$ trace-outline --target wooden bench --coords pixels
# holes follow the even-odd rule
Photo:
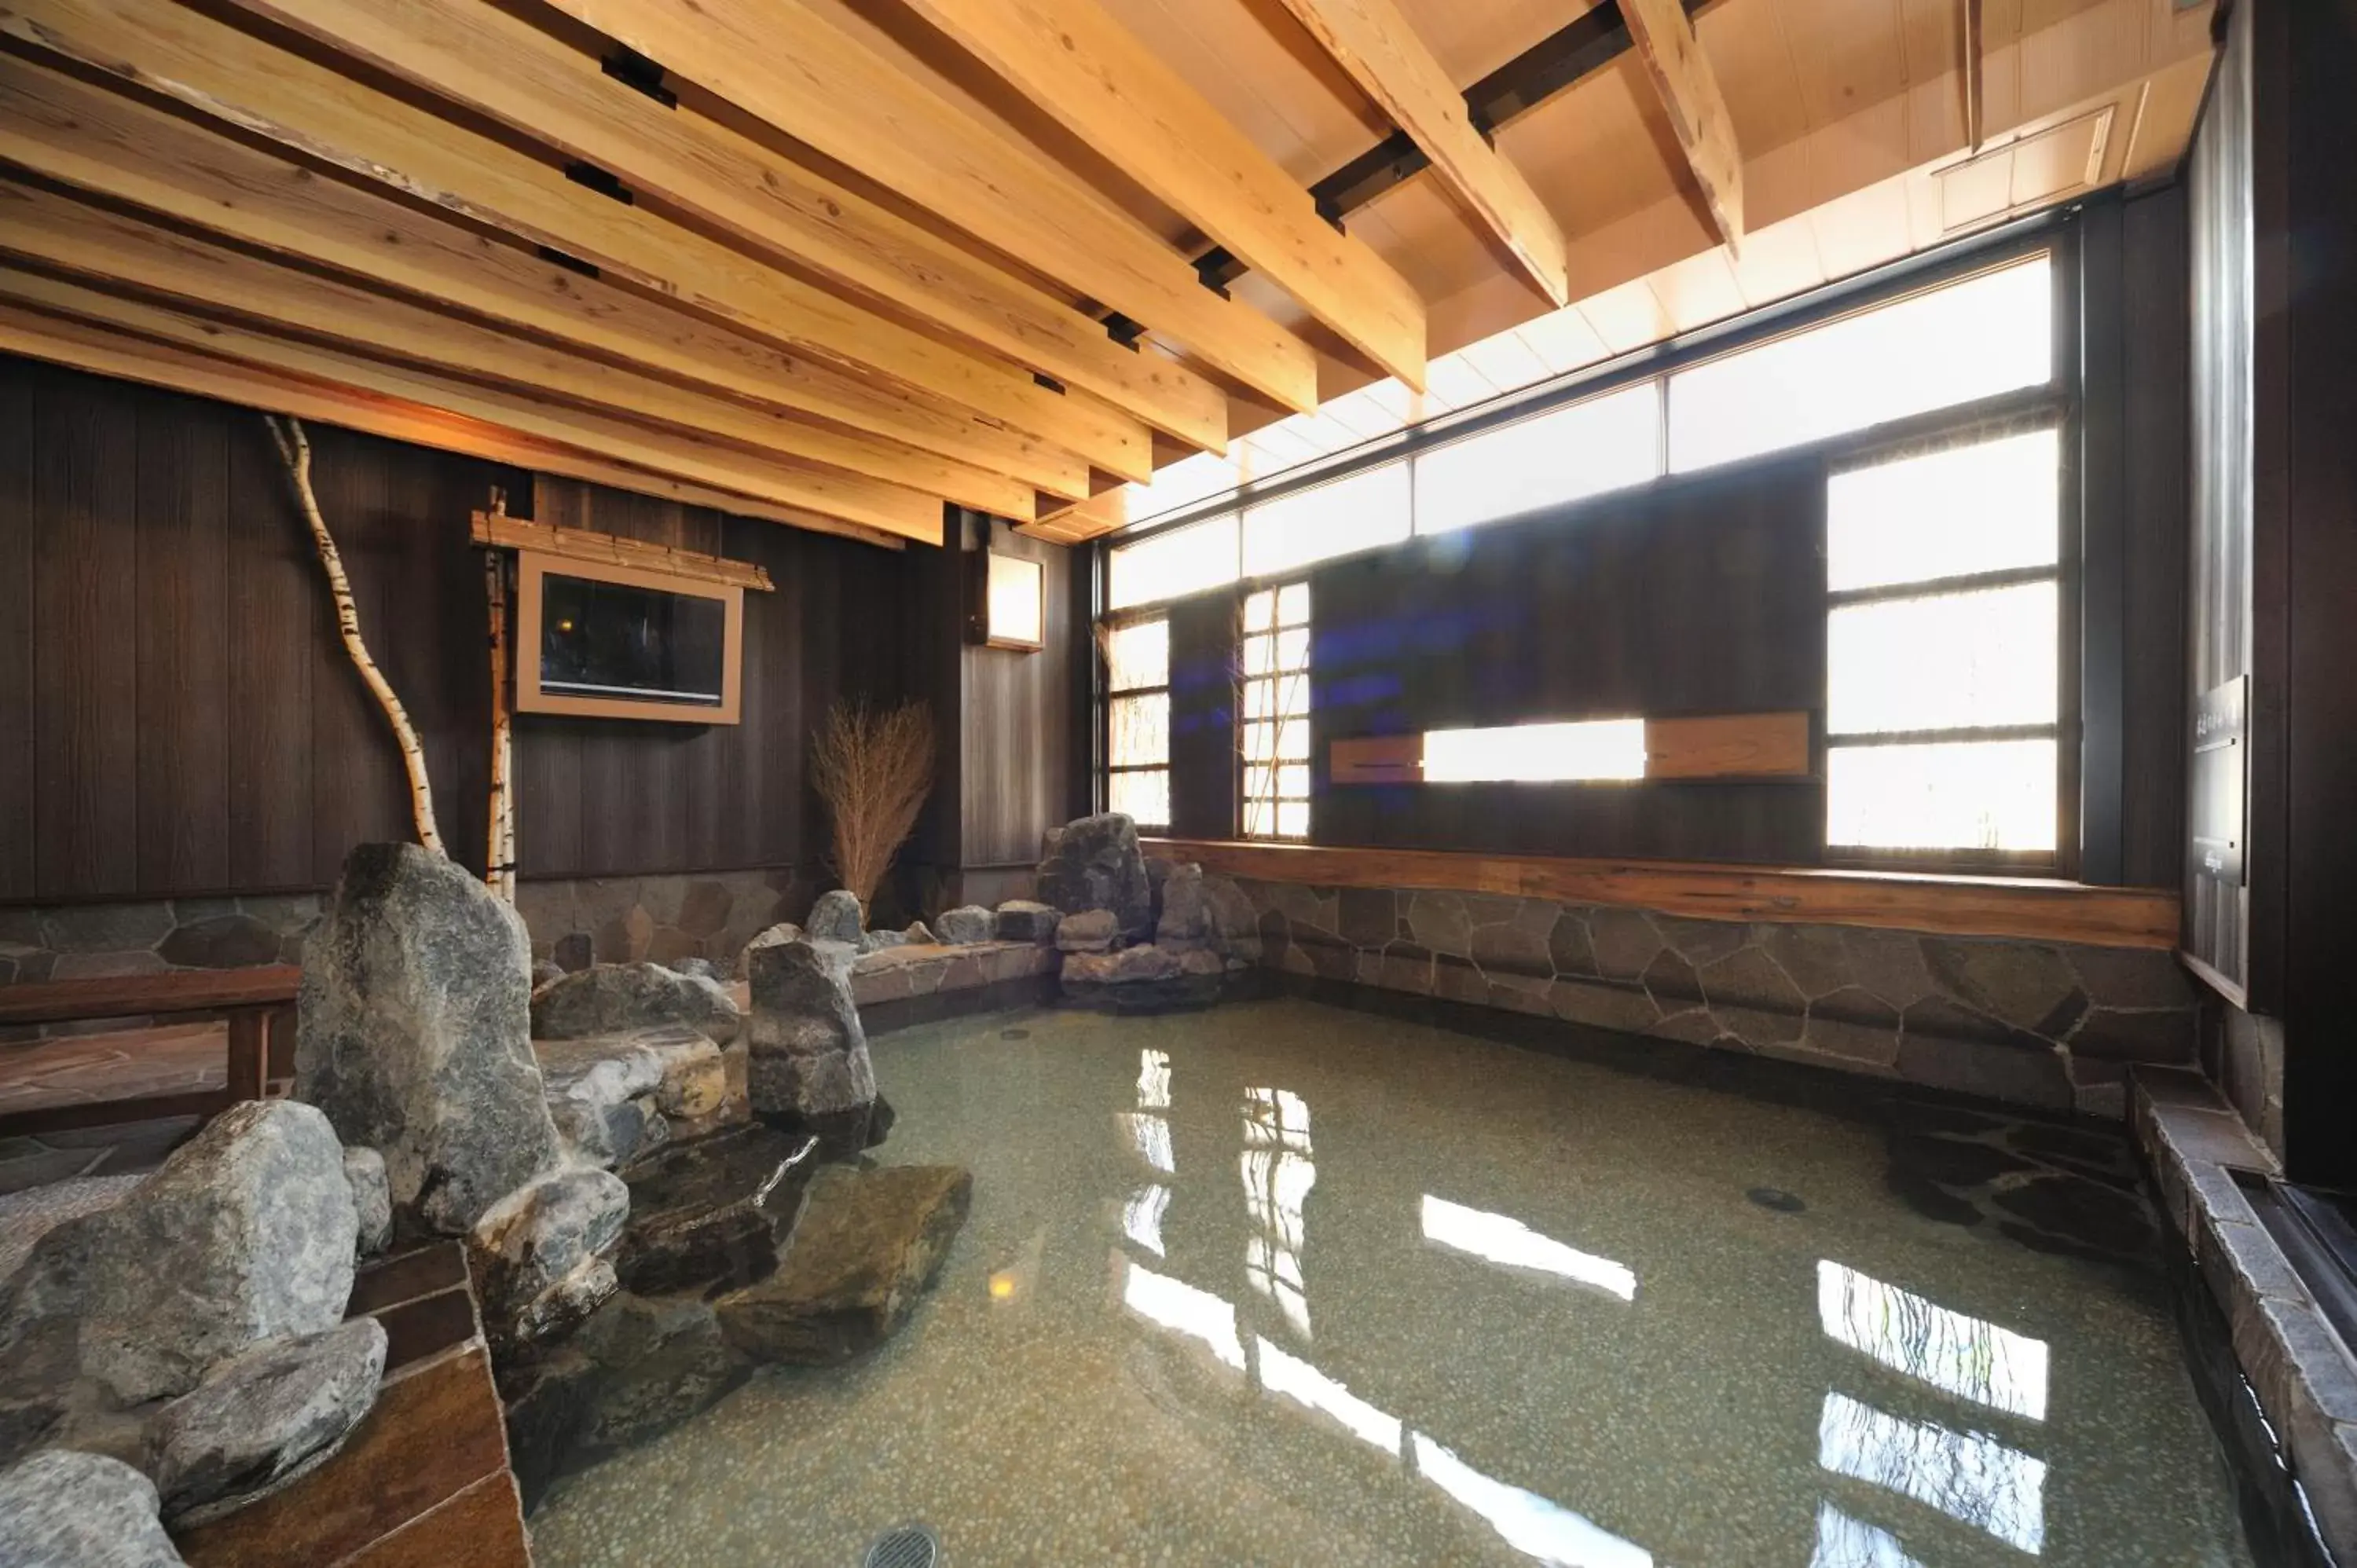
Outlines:
[[[294,1003],[300,977],[298,965],[272,965],[249,968],[33,983],[0,987],[0,1026],[41,1025],[131,1017],[190,1020],[219,1019],[227,1023],[227,1080],[222,1090],[57,1105],[0,1114],[0,1135],[20,1135],[194,1114],[209,1116],[242,1101],[264,1098],[266,1091],[273,1016]]]

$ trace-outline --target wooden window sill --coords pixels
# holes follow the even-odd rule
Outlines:
[[[2166,950],[2179,945],[2179,897],[2172,889],[2105,887],[2053,879],[1627,860],[1563,858],[1148,837],[1147,853],[1198,862],[1208,871],[1256,879],[1334,886],[1415,888],[1553,899],[1560,902],[1636,907],[1694,918],[1882,927],[1933,933]]]

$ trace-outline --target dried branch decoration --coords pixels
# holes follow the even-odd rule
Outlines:
[[[866,910],[897,853],[910,836],[933,779],[934,743],[931,715],[925,703],[914,702],[879,712],[859,703],[836,703],[830,710],[813,746],[812,765],[815,788],[834,817],[834,865],[842,883]]]
[[[406,771],[415,827],[421,845],[436,854],[446,854],[436,822],[423,747],[398,697],[368,652],[361,634],[355,603],[339,550],[319,509],[311,478],[311,450],[301,424],[292,417],[264,416],[291,478],[328,584],[341,638],[349,655],[385,714],[399,747]]]

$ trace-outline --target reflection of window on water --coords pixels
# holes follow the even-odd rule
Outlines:
[[[1574,1249],[1538,1233],[1511,1218],[1468,1208],[1426,1194],[1422,1200],[1422,1232],[1427,1240],[1503,1266],[1555,1275],[1601,1289],[1625,1301],[1633,1301],[1637,1284],[1633,1272],[1622,1264]]]
[[[1255,1351],[1259,1380],[1265,1389],[1291,1399],[1308,1409],[1330,1416],[1359,1439],[1396,1457],[1404,1427],[1400,1421],[1351,1394],[1345,1385],[1326,1376],[1312,1365],[1289,1355],[1265,1337],[1256,1337]]]
[[[1167,1110],[1169,1106],[1170,1067],[1168,1053],[1148,1048],[1140,1051],[1141,1063],[1137,1087],[1137,1102],[1140,1110]]]
[[[1411,1434],[1416,1471],[1461,1503],[1484,1518],[1510,1545],[1543,1563],[1575,1568],[1651,1568],[1653,1560],[1648,1552],[1543,1497],[1494,1479],[1473,1469],[1446,1447],[1421,1433]]]
[[[1241,1371],[1245,1364],[1234,1305],[1219,1297],[1132,1262],[1127,1263],[1123,1302],[1131,1310],[1154,1322],[1207,1345],[1219,1360]]]
[[[1125,1207],[1123,1224],[1125,1234],[1133,1241],[1160,1257],[1165,1253],[1162,1233],[1162,1222],[1171,1196],[1169,1187],[1155,1183],[1135,1193]]]
[[[1256,1088],[1246,1090],[1241,1165],[1248,1216],[1256,1232],[1247,1238],[1246,1276],[1253,1288],[1276,1305],[1293,1328],[1306,1338],[1311,1334],[1301,1258],[1304,1232],[1303,1205],[1315,1179],[1306,1102],[1288,1090]]]
[[[1169,1127],[1166,1118],[1156,1114],[1116,1112],[1116,1121],[1122,1123],[1138,1155],[1156,1170],[1168,1174],[1176,1172]]]
[[[1911,1498],[2028,1552],[2039,1552],[2043,1541],[2042,1492],[2047,1465],[1985,1435],[1895,1417],[1835,1391],[1827,1391],[1820,1420],[1820,1466]]]
[[[1830,1261],[1820,1261],[1818,1295],[1823,1332],[1893,1369],[1955,1395],[2034,1420],[2045,1419],[2049,1359],[2047,1344],[1947,1308]]]
[[[1815,1548],[1808,1568],[1921,1568],[1921,1564],[1904,1552],[1898,1539],[1886,1531],[1850,1517],[1830,1503],[1820,1501]]]

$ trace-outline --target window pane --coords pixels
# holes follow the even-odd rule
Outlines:
[[[1110,689],[1119,691],[1142,687],[1164,686],[1168,683],[1168,623],[1158,619],[1118,628],[1111,633],[1108,661]]]
[[[1246,682],[1244,691],[1244,717],[1251,719],[1267,718],[1274,715],[1273,681],[1264,679]]]
[[[1827,484],[1827,585],[1838,592],[2011,568],[2055,564],[2059,557],[2060,446],[2058,432],[2049,429],[1903,458],[1835,475]]]
[[[1672,471],[1686,471],[1801,444],[2019,388],[2045,384],[2052,379],[2050,263],[2043,256],[1674,373],[1669,383],[1669,454]]]
[[[1309,814],[1307,801],[1280,801],[1275,808],[1275,831],[1278,837],[1303,838],[1308,836]]]
[[[1305,582],[1286,585],[1277,595],[1277,619],[1279,624],[1289,626],[1306,624],[1309,618],[1309,585]]]
[[[1272,629],[1276,594],[1271,590],[1259,590],[1248,596],[1245,603],[1244,628],[1247,631],[1265,632]]]
[[[1275,805],[1274,800],[1262,798],[1248,797],[1244,802],[1243,832],[1247,837],[1265,837],[1273,835],[1275,821]]]
[[[1306,763],[1288,763],[1279,767],[1276,771],[1275,792],[1287,798],[1306,799],[1309,792],[1309,769]]]
[[[1996,589],[1867,603],[1835,608],[1828,617],[1828,732],[1838,735],[2051,723],[2057,719],[2059,637],[2057,585],[2050,581]]]
[[[1420,454],[1414,459],[1416,532],[1432,535],[1650,481],[1661,473],[1659,384],[1652,381]]]
[[[2007,851],[2052,851],[2056,842],[2057,746],[2052,739],[2001,742],[1831,747],[1828,752],[1828,843],[1835,846],[1884,849],[1985,849]]]
[[[1230,513],[1117,548],[1111,553],[1108,588],[1109,607],[1116,609],[1182,596],[1235,580],[1238,574],[1237,519]]]
[[[1270,634],[1245,637],[1243,646],[1243,671],[1250,676],[1262,676],[1270,673],[1273,652],[1273,638]]]
[[[1285,719],[1276,727],[1276,757],[1287,760],[1306,760],[1309,755],[1309,725],[1306,715]]]
[[[1109,776],[1108,802],[1110,811],[1129,815],[1139,825],[1166,828],[1169,822],[1169,785],[1168,770],[1154,769],[1135,772],[1117,772]]]
[[[1424,779],[1426,782],[1613,780],[1643,779],[1646,760],[1644,724],[1641,718],[1428,732],[1424,736]]]
[[[1309,631],[1306,627],[1296,627],[1276,633],[1276,662],[1278,670],[1285,671],[1301,671],[1308,667],[1309,657]]]
[[[1118,767],[1167,763],[1168,755],[1168,694],[1157,693],[1149,695],[1116,698],[1111,703],[1109,751],[1111,765]]]
[[[1267,761],[1273,755],[1275,725],[1267,723],[1249,723],[1243,726],[1242,741],[1243,757],[1250,762]]]
[[[1403,541],[1408,536],[1410,517],[1407,466],[1395,460],[1340,480],[1248,508],[1243,517],[1244,575],[1257,576],[1286,571],[1324,558]]]

